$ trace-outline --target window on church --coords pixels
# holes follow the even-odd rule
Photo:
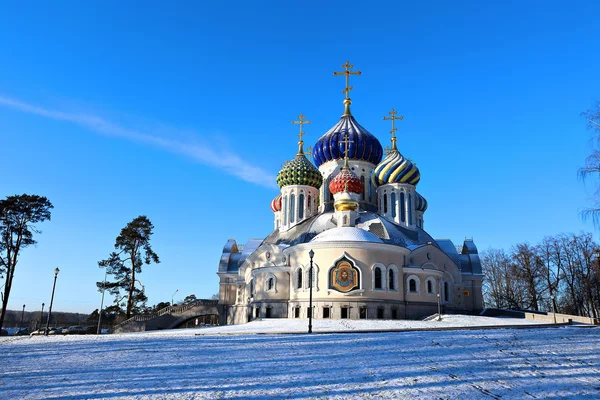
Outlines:
[[[252,278],[250,281],[250,293],[251,297],[253,297],[255,293],[254,282],[254,281]]]
[[[314,213],[313,209],[312,198],[311,194],[308,194],[308,199],[307,204],[308,214],[310,214],[306,216],[308,216],[312,215]]]
[[[396,319],[398,319],[398,310],[394,308],[391,311],[391,318],[395,320]]]
[[[410,279],[409,282],[409,291],[415,293],[413,292],[417,292],[417,288],[416,281],[415,279]]]
[[[348,218],[345,214],[343,217],[343,224],[344,226],[348,225]]]
[[[301,221],[304,217],[304,193],[301,193],[299,196],[299,201],[298,220]]]
[[[409,213],[408,221],[409,225],[411,225],[413,224],[412,207],[412,196],[410,193],[408,196],[408,215]]]
[[[297,275],[296,286],[297,289],[302,289],[303,287],[303,272],[301,268],[300,267],[297,271]]]
[[[265,318],[271,318],[272,316],[272,309],[271,307],[267,307],[266,310]]]
[[[444,282],[444,300],[445,302],[449,302],[449,297],[448,282]]]
[[[403,191],[400,195],[400,212],[401,222],[405,222],[406,220],[406,218],[405,195]]]
[[[396,196],[395,192],[392,192],[391,197],[391,206],[392,218],[395,218],[396,216]]]
[[[257,307],[255,309],[255,318],[259,318],[260,316],[260,309],[261,308]]]
[[[271,277],[267,280],[267,289],[268,291],[272,291],[274,288],[274,279],[275,278]]]
[[[283,200],[283,212],[284,220],[283,224],[286,225],[287,225],[288,217],[288,196],[285,196]]]
[[[433,292],[433,285],[431,280],[428,280],[427,283],[427,292],[428,294],[432,294]]]
[[[294,223],[295,221],[295,194],[291,194],[290,199],[290,223]]]
[[[341,310],[341,318],[344,319],[348,319],[349,317],[349,308],[347,307],[342,307]]]
[[[330,318],[330,308],[328,307],[324,307],[323,310],[323,318],[326,319]]]
[[[382,289],[382,273],[381,268],[377,267],[374,270],[374,289]]]
[[[384,309],[382,308],[378,308],[377,311],[377,319],[383,319],[384,317]]]
[[[388,289],[391,290],[396,290],[395,283],[395,277],[394,270],[392,269],[390,269],[388,273]]]
[[[360,307],[359,310],[359,318],[362,319],[367,319],[367,308],[365,307]]]
[[[294,318],[300,318],[300,307],[295,307],[294,310]]]
[[[383,213],[386,214],[387,214],[387,194],[383,193]]]
[[[363,188],[363,190],[361,194],[361,198],[364,202],[365,198],[366,189],[365,186],[365,177],[363,176],[361,176],[360,181],[361,179],[361,184]]]

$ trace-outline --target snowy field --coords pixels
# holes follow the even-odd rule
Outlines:
[[[284,321],[268,320],[235,327],[210,328],[99,336],[9,337],[0,338],[0,399],[36,399],[159,398],[163,399],[230,398],[262,399],[273,398],[326,398],[341,399],[370,398],[384,399],[397,398],[523,399],[532,398],[600,398],[600,328],[575,327],[510,329],[295,335],[251,334],[263,330],[292,330],[306,327],[306,321]],[[314,329],[324,331],[348,324],[347,330],[362,330],[375,322],[385,324],[408,323],[415,328],[415,321],[317,321]],[[517,322],[522,320],[471,317],[471,325],[498,325]],[[446,324],[459,324],[459,320],[446,317]]]

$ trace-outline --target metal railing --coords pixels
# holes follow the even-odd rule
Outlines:
[[[218,306],[218,300],[199,299],[192,302],[183,304],[177,305],[168,306],[164,308],[154,312],[150,314],[137,315],[126,320],[116,325],[114,329],[122,327],[129,323],[134,322],[145,322],[166,314],[176,314],[181,313],[190,309],[197,306]]]

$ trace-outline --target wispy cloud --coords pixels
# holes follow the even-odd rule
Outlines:
[[[269,188],[275,188],[275,177],[261,168],[250,164],[234,153],[226,149],[217,149],[213,143],[210,147],[194,143],[162,137],[151,129],[140,129],[124,126],[95,115],[57,111],[29,104],[16,99],[0,95],[0,106],[43,117],[50,119],[69,122],[80,126],[99,134],[113,136],[158,147],[166,151],[188,157],[197,162],[216,168],[245,181]],[[172,132],[178,129],[168,128]]]

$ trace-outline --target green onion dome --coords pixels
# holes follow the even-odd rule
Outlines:
[[[323,182],[322,176],[318,169],[307,159],[303,152],[299,152],[292,160],[286,163],[278,174],[276,179],[277,183],[280,188],[291,185],[307,185],[319,189]]]
[[[401,183],[410,184],[416,186],[420,180],[420,174],[419,170],[413,162],[405,157],[396,150],[394,148],[386,157],[375,169],[372,176],[372,181],[376,187],[391,183]]]

